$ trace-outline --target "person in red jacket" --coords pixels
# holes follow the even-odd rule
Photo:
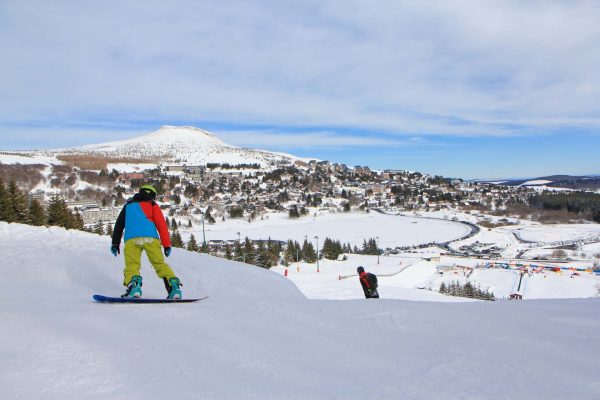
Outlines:
[[[179,299],[183,296],[180,289],[181,283],[163,257],[161,245],[167,258],[171,252],[171,240],[163,213],[155,200],[157,192],[152,185],[144,185],[125,205],[121,211],[115,224],[113,232],[111,251],[115,258],[120,252],[120,242],[124,232],[125,247],[124,251],[125,265],[123,285],[127,287],[126,293],[121,297],[141,297],[142,278],[140,274],[141,264],[141,255],[144,250],[158,277],[163,278],[168,294],[168,299]]]
[[[371,273],[365,272],[364,267],[360,266],[357,268],[357,272],[359,275],[359,279],[365,295],[365,298],[380,298],[377,290],[378,284],[376,275]]]

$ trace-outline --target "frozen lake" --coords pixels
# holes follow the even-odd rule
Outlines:
[[[267,218],[250,223],[242,219],[231,219],[224,222],[220,221],[213,225],[205,224],[206,240],[231,240],[236,239],[239,231],[243,240],[246,236],[252,239],[296,240],[303,243],[305,236],[314,242],[314,236],[318,236],[321,244],[326,237],[353,245],[361,246],[364,239],[379,237],[379,248],[414,245],[431,242],[442,242],[462,237],[470,232],[470,228],[463,224],[451,221],[391,215],[386,215],[373,212],[369,213],[323,213],[316,216],[307,216],[297,219],[290,219],[284,214],[270,214]],[[197,221],[191,231],[195,236],[197,240],[202,240],[202,226]],[[185,241],[189,236],[189,230],[181,230]]]

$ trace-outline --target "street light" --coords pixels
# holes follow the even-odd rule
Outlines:
[[[201,214],[202,218],[202,222],[203,238],[203,251],[207,251],[206,241],[205,236],[205,214],[203,211]]]
[[[235,233],[238,235],[238,244],[240,249],[242,249],[241,244],[241,236],[240,232]],[[243,261],[245,264],[245,249],[242,250]]]
[[[319,237],[318,236],[314,236],[314,237],[316,240],[316,253],[317,261],[316,259],[317,267],[317,273],[321,272],[320,271],[319,266],[319,252],[318,241]]]
[[[377,257],[377,263],[379,266],[379,259],[380,253],[379,249],[378,244],[379,237],[377,235],[376,239],[376,243]]]

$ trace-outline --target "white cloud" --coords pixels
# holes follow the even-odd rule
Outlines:
[[[600,124],[600,10],[600,3],[589,1],[493,1],[409,2],[319,1],[298,2],[236,1],[138,1],[127,2],[65,1],[0,2],[0,44],[4,54],[0,67],[0,120],[14,124],[35,121],[165,120],[203,120],[252,125],[352,127],[412,135],[503,135],[567,127],[598,128]]]
[[[346,135],[332,132],[291,132],[269,130],[265,131],[250,131],[246,130],[230,131],[222,131],[216,131],[218,136],[226,142],[232,144],[242,147],[257,148],[265,147],[271,149],[330,148],[369,147],[404,147],[418,145],[433,145],[435,144],[425,139],[412,137],[404,139],[388,138],[373,135],[369,136]]]

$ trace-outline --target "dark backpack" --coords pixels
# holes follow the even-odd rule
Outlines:
[[[377,289],[378,287],[377,276],[371,273],[367,273],[367,279],[372,290],[373,289]]]

